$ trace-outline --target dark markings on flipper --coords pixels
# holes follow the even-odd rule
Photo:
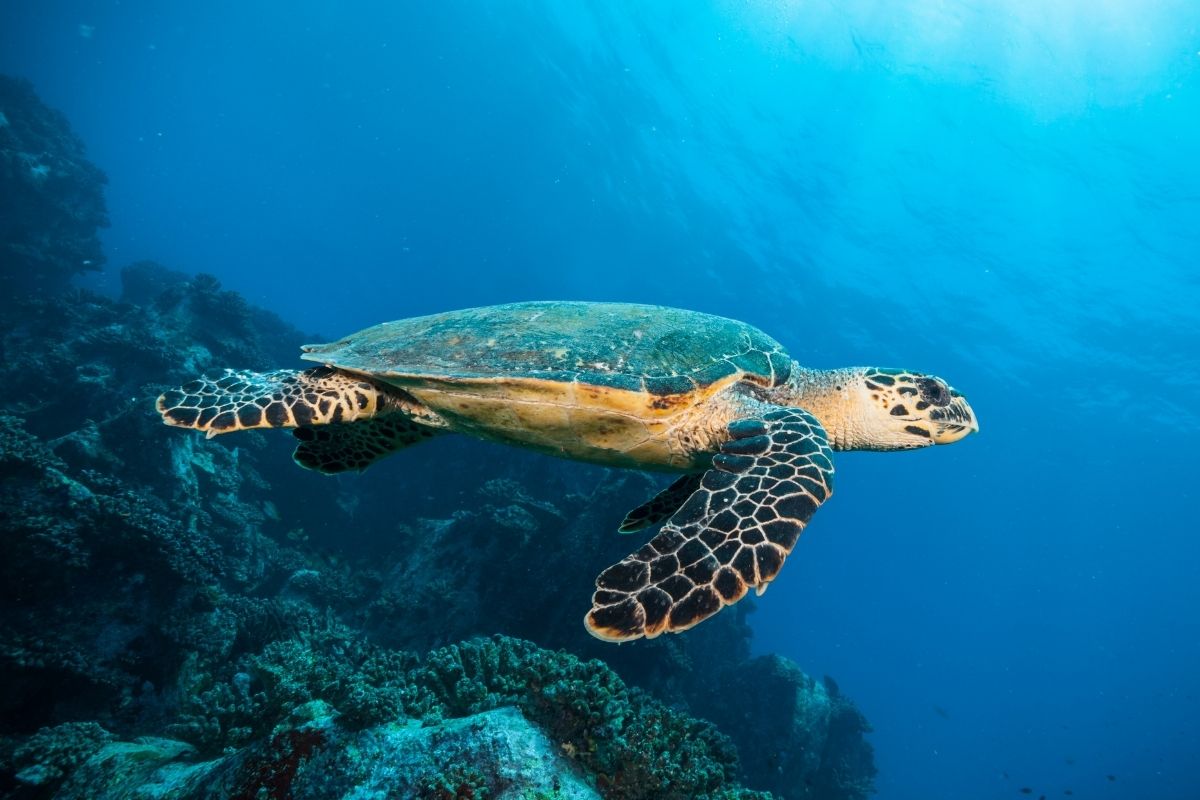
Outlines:
[[[438,435],[442,430],[418,423],[400,413],[391,413],[351,423],[339,423],[316,427],[302,427],[294,429],[293,436],[299,441],[292,457],[300,466],[327,474],[333,474],[349,471],[362,471],[375,462],[397,451]]]
[[[369,418],[382,411],[401,410],[420,416],[423,406],[401,390],[375,384],[365,379],[328,367],[299,370],[282,370],[264,373],[229,370],[218,379],[201,378],[162,394],[155,405],[166,424],[203,431],[209,436],[253,428],[291,428],[329,424]]]
[[[764,406],[760,418],[736,421],[728,427],[732,437],[713,458],[714,468],[703,474],[700,486],[649,543],[598,575],[592,609],[584,620],[589,631],[600,639],[619,641],[686,630],[739,599],[753,586],[760,594],[778,572],[816,508],[830,496],[832,489],[832,454],[824,431],[814,417],[802,409]]]
[[[631,533],[657,524],[669,518],[700,487],[702,472],[682,476],[652,498],[629,512],[617,530],[621,533]]]

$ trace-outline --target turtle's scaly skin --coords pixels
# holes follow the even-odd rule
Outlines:
[[[209,436],[257,428],[303,428],[367,420],[383,414],[398,413],[427,425],[438,427],[438,421],[410,396],[398,390],[391,390],[353,374],[326,367],[301,371],[281,370],[264,373],[229,370],[219,379],[201,378],[160,395],[155,403],[166,424],[203,431]]]
[[[329,473],[365,468],[387,454],[445,432],[459,432],[578,460],[686,473],[656,497],[629,513],[621,529],[629,532],[663,521],[662,530],[641,548],[599,574],[585,626],[601,639],[619,641],[686,630],[754,589],[761,593],[779,570],[814,511],[832,492],[832,450],[899,450],[951,443],[979,429],[963,396],[936,376],[872,368],[810,370],[793,363],[775,340],[745,323],[680,309],[624,304],[541,302],[465,310],[377,325],[330,344],[307,346],[303,357],[323,365],[303,371],[229,374],[217,380],[201,379],[160,396],[157,407],[166,423],[214,434],[256,427],[292,427],[299,442],[294,457],[301,465]]]
[[[742,598],[752,586],[760,595],[779,571],[814,511],[832,494],[832,455],[823,429],[812,415],[800,409],[759,406],[753,416],[730,424],[731,437],[713,459],[713,468],[704,474],[700,486],[671,517],[649,543],[599,574],[586,624],[595,637],[613,641],[683,631]]]
[[[321,425],[372,417],[380,410],[381,395],[372,383],[333,369],[324,368],[302,372],[281,370],[265,373],[229,370],[219,379],[200,378],[158,397],[157,409],[169,424],[205,431],[210,437],[216,434],[256,428]]]
[[[648,501],[630,511],[618,528],[619,533],[632,533],[660,523],[670,518],[700,486],[702,475],[698,473],[688,473],[679,478]]]
[[[403,414],[384,414],[373,418],[353,422],[295,428],[294,435],[298,442],[293,458],[301,466],[327,474],[335,474],[350,471],[362,471],[377,461],[399,450],[436,436],[442,431],[438,428],[417,423]]]

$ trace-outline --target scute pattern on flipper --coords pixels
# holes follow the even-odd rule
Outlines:
[[[683,475],[648,501],[628,512],[618,529],[619,533],[631,533],[657,524],[667,519],[678,510],[689,497],[700,487],[702,472]]]
[[[255,428],[290,428],[346,422],[373,416],[381,407],[380,389],[368,381],[326,366],[300,371],[282,370],[264,373],[229,370],[219,379],[201,378],[162,394],[157,401],[157,408],[166,424],[206,432],[208,436]]]
[[[293,454],[294,461],[303,467],[327,474],[364,470],[377,461],[399,450],[433,437],[442,431],[415,422],[401,414],[393,413],[366,420],[315,427],[302,427],[294,430],[293,435],[299,442]]]
[[[815,510],[832,492],[832,454],[824,431],[814,416],[801,409],[766,406],[759,418],[736,421],[729,426],[731,438],[714,458],[714,468],[703,475],[700,487],[650,542],[597,577],[592,609],[584,620],[590,633],[605,640],[618,641],[683,631],[742,598],[752,585],[760,594],[776,575]]]

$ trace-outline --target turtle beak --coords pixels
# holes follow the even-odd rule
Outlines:
[[[959,441],[971,433],[978,432],[979,426],[976,418],[965,398],[955,397],[949,405],[941,408],[932,409],[929,416],[934,428],[931,438],[934,444],[948,444]]]

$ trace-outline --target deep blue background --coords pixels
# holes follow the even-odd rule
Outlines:
[[[81,2],[0,3],[0,71],[29,77],[47,102],[65,112],[110,180],[109,270],[91,284],[116,292],[118,267],[145,257],[188,271],[206,271],[303,328],[329,337],[403,315],[519,299],[588,298],[670,303],[742,318],[764,327],[811,366],[874,364],[938,371],[970,397],[983,432],[955,447],[895,455],[847,454],[839,459],[837,499],[822,510],[754,617],[758,649],[786,653],[813,674],[830,673],[874,722],[882,798],[1007,798],[1029,785],[1037,797],[1200,797],[1200,581],[1196,483],[1200,436],[1200,9],[1195,2],[836,2],[509,3]]]

